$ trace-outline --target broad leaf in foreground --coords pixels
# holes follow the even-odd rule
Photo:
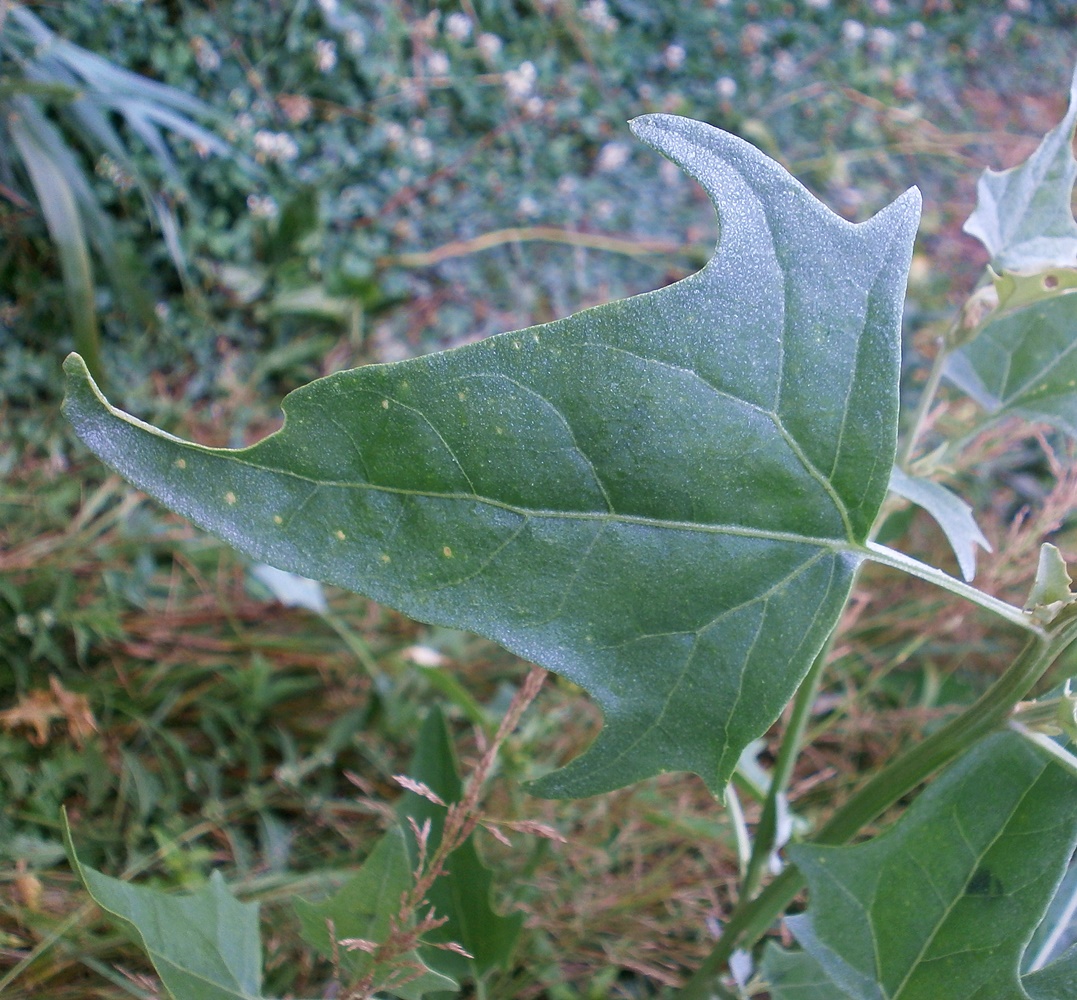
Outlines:
[[[382,837],[357,873],[330,898],[314,903],[297,899],[294,906],[304,940],[326,958],[337,962],[352,984],[372,973],[375,986],[383,992],[409,1000],[419,1000],[428,993],[456,992],[457,982],[428,968],[416,950],[398,956],[390,963],[377,963],[374,956],[366,951],[339,946],[339,941],[350,939],[382,944],[390,938],[393,920],[397,916],[403,894],[411,887],[413,877],[403,831],[394,827]]]
[[[423,959],[434,969],[459,980],[481,978],[495,968],[506,966],[512,955],[523,921],[522,912],[505,917],[496,913],[491,906],[492,873],[481,861],[473,839],[469,838],[447,858],[445,871],[434,883],[426,897],[437,916],[447,921],[426,936],[427,941],[442,943],[453,942],[463,947],[470,958],[449,950],[427,948],[422,950]],[[415,754],[406,775],[424,784],[446,803],[458,803],[464,790],[457,769],[455,752],[444,717],[436,705],[428,713],[418,737]],[[402,799],[398,811],[401,818],[410,817],[420,829],[428,819],[431,825],[427,843],[427,858],[440,846],[447,809],[410,790]],[[413,833],[405,831],[413,866],[418,860],[418,847]]]
[[[261,954],[257,903],[241,903],[230,894],[218,872],[214,872],[206,886],[192,893],[174,894],[131,884],[103,874],[79,863],[65,818],[63,831],[69,862],[93,900],[144,949],[173,1000],[261,1000]]]
[[[1077,168],[1073,153],[1074,130],[1077,125],[1077,74],[1076,70],[1071,83],[1069,107],[1061,123],[1045,136],[1037,150],[1024,163],[1004,171],[985,170],[978,181],[976,209],[964,225],[965,231],[980,240],[991,254],[991,263],[996,270],[1035,271],[1052,266],[1077,264],[1077,226],[1072,209],[1072,195]]]
[[[87,444],[112,467],[168,506],[256,558],[289,571],[352,589],[424,621],[473,630],[581,685],[600,703],[607,724],[588,752],[536,786],[540,794],[583,797],[667,770],[695,770],[714,790],[723,788],[745,745],[769,726],[793,692],[840,614],[872,523],[884,498],[895,451],[900,315],[920,200],[914,189],[866,223],[852,225],[830,212],[774,161],[736,137],[687,119],[657,114],[634,121],[634,132],[697,178],[718,207],[721,239],[705,269],[674,285],[543,325],[419,359],[343,372],[314,382],[286,398],[284,429],[246,450],[195,447],[109,407],[76,357],[69,358],[66,412]]]
[[[790,919],[788,924],[806,952],[820,964],[843,994],[856,1000],[1026,1000],[1018,970],[1022,955],[1055,892],[1077,842],[1077,780],[1014,733],[1004,731],[981,742],[928,787],[892,830],[865,844],[848,847],[796,846],[788,852],[809,882],[810,903],[807,913]]]

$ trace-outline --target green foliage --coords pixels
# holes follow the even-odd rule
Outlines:
[[[858,1000],[941,997],[1016,998],[1024,995],[1017,972],[1023,953],[1056,890],[1077,843],[1077,798],[1073,777],[1015,734],[1000,734],[978,744],[925,791],[892,829],[866,844],[849,847],[793,846],[789,855],[808,880],[811,904],[806,915],[788,918],[788,924],[804,949],[825,969],[835,989]]]
[[[1026,946],[1072,851],[1075,759],[1063,743],[1014,721],[1012,734],[991,735],[1054,663],[1056,679],[1076,668],[1063,654],[1077,633],[1065,562],[1046,548],[1027,613],[872,541],[887,489],[926,507],[948,535],[966,579],[985,540],[966,504],[937,482],[968,443],[940,419],[932,449],[919,453],[942,372],[991,343],[1003,343],[1008,367],[1051,376],[1051,407],[1028,397],[1025,382],[971,395],[999,414],[1054,414],[1056,426],[1072,431],[1073,388],[1060,378],[1070,347],[1061,335],[1037,341],[1026,335],[1073,285],[1057,259],[1038,275],[1000,275],[997,312],[967,307],[942,346],[892,471],[897,414],[897,318],[913,219],[908,198],[858,229],[829,215],[777,166],[738,140],[682,119],[658,115],[637,126],[703,182],[722,215],[718,255],[700,274],[654,293],[428,359],[334,375],[293,395],[284,431],[247,450],[190,446],[108,406],[76,360],[69,362],[69,412],[106,460],[196,520],[272,562],[365,590],[429,619],[473,626],[585,683],[606,711],[607,727],[590,752],[543,788],[579,794],[668,768],[693,767],[718,788],[733,768],[723,757],[767,725],[797,687],[770,780],[737,787],[765,801],[745,879],[720,941],[683,993],[686,1000],[754,988],[749,951],[737,953],[735,986],[714,981],[735,948],[752,949],[809,878],[809,911],[791,923],[808,952],[766,951],[762,971],[781,1000],[904,995],[968,995],[1066,996],[1076,958],[1063,950],[1066,898],[1055,899],[1037,939],[1032,967]],[[1026,649],[979,701],[935,728],[857,791],[823,824],[814,815],[791,830],[785,820],[794,765],[810,719],[826,709],[816,695],[852,574],[866,556],[922,577],[999,615],[1027,637]],[[431,828],[413,832],[409,861],[399,831],[388,834],[338,896],[298,908],[309,945],[364,990],[382,980],[405,996],[442,991],[434,945],[473,939],[464,899],[498,928],[487,957],[453,963],[453,979],[497,977],[514,929],[490,908],[488,874],[468,852],[442,876],[444,929],[402,917],[423,843],[436,845],[443,809],[416,795],[399,807]],[[381,664],[350,636],[377,693],[368,712],[352,710],[308,760],[288,752],[281,779],[297,784],[380,711],[416,728],[417,710],[390,703]],[[220,750],[276,700],[269,667],[253,661],[249,678],[234,677],[238,704],[205,710]],[[427,728],[413,771],[451,801],[460,790],[449,743]],[[941,774],[888,833],[857,847],[840,848],[936,772]],[[279,226],[281,255],[268,243],[267,261],[295,261],[307,236],[290,221]],[[1054,225],[1044,214],[1019,217],[1020,244],[1043,244],[1035,224]],[[938,706],[941,687],[925,664],[922,707]],[[821,589],[796,570],[812,561],[833,571]],[[738,801],[729,796],[739,846],[750,840]],[[157,776],[131,769],[150,800]],[[783,870],[756,894],[768,863]],[[794,566],[786,576],[766,576],[782,558]],[[253,753],[248,772],[265,772],[266,761]],[[473,720],[486,710],[456,697]],[[672,671],[677,645],[691,647]],[[807,830],[808,844],[782,848]]]
[[[428,993],[456,990],[457,984],[451,978],[429,969],[414,948],[395,956],[391,963],[379,963],[377,954],[362,947],[349,947],[338,942],[351,940],[374,945],[384,943],[392,934],[408,929],[393,925],[403,899],[412,884],[412,873],[404,832],[393,827],[377,844],[358,872],[332,897],[317,904],[298,900],[295,906],[305,940],[319,953],[339,966],[350,982],[365,982],[365,990],[379,989],[408,1000],[419,1000]]]
[[[93,900],[142,945],[174,1000],[260,1000],[262,976],[257,904],[240,903],[229,893],[220,874],[215,872],[202,890],[174,897],[157,890],[135,886],[102,874],[79,862],[65,818],[64,833],[69,862]]]
[[[130,252],[118,244],[112,220],[102,206],[81,156],[88,153],[115,174],[121,187],[138,186],[147,207],[156,215],[167,238],[173,235],[177,222],[167,201],[135,159],[130,144],[113,122],[116,115],[150,152],[160,170],[176,184],[180,181],[164,132],[196,143],[208,153],[232,156],[231,148],[219,136],[194,122],[188,115],[205,117],[209,110],[202,102],[178,90],[130,72],[58,36],[22,4],[5,4],[0,11],[0,54],[14,70],[0,77],[0,176],[19,185],[5,195],[22,200],[19,189],[37,203],[59,257],[77,349],[84,353],[92,370],[102,373],[91,247],[102,257],[120,292],[133,304],[139,303],[138,279],[131,272]],[[171,241],[175,263],[182,271],[187,267],[176,243]],[[49,115],[50,105],[58,111],[60,126]]]

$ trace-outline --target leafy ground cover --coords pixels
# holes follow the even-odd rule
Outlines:
[[[397,357],[545,318],[688,273],[714,238],[706,200],[629,140],[622,121],[647,110],[670,110],[702,117],[758,141],[851,217],[863,218],[913,181],[924,188],[929,221],[914,268],[909,330],[925,342],[951,296],[962,297],[982,263],[955,232],[970,210],[978,166],[1016,161],[1062,113],[1073,25],[1064,6],[1011,4],[993,15],[936,5],[727,5],[477,4],[460,10],[323,3],[277,9],[236,3],[214,9],[148,4],[65,10],[52,25],[88,48],[114,54],[227,112],[220,130],[262,165],[259,173],[178,148],[184,186],[173,188],[192,276],[185,290],[171,259],[103,167],[99,193],[147,258],[158,326],[141,332],[104,288],[105,347],[126,404],[208,444],[236,444],[259,435],[277,419],[254,400],[328,370]],[[239,557],[172,520],[91,465],[56,419],[56,366],[68,346],[52,315],[63,295],[40,228],[6,206],[4,345],[5,435],[0,593],[3,723],[4,988],[16,996],[153,995],[143,960],[97,918],[61,861],[60,806],[67,805],[84,863],[163,886],[195,888],[221,869],[244,898],[261,900],[276,932],[268,953],[266,992],[307,996],[328,978],[274,902],[335,887],[368,852],[395,800],[427,704],[444,704],[465,771],[481,756],[471,724],[491,728],[526,669],[484,641],[419,627],[367,602],[332,592],[325,610],[282,609]],[[700,961],[737,874],[737,828],[695,779],[662,777],[598,799],[562,804],[522,796],[517,783],[576,755],[597,731],[597,716],[569,684],[550,685],[503,753],[483,809],[495,819],[543,822],[568,842],[509,831],[512,847],[485,835],[480,846],[498,875],[498,906],[527,915],[516,965],[487,984],[488,996],[655,996]],[[1013,653],[976,615],[905,582],[888,582],[884,609],[867,579],[812,723],[812,743],[792,788],[798,815],[815,824],[867,770],[936,724],[942,703],[970,699]],[[966,456],[995,516],[984,527],[997,555],[981,555],[981,585],[1020,603],[1041,537],[1072,550],[1072,454],[1049,435],[1013,442],[1003,428]],[[938,547],[934,527],[915,520],[914,546]],[[933,612],[935,629],[909,628]]]

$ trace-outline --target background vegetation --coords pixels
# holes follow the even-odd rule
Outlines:
[[[48,43],[18,36],[17,5],[0,2],[0,99],[8,124],[31,100],[67,147],[110,236],[89,228],[93,309],[116,402],[207,444],[242,445],[276,426],[279,396],[318,374],[448,346],[675,280],[702,262],[717,232],[707,199],[675,169],[629,139],[624,120],[656,109],[695,116],[754,140],[845,216],[860,220],[915,182],[926,199],[907,312],[909,385],[920,373],[919,352],[982,272],[984,252],[961,232],[980,168],[1016,163],[1062,115],[1077,35],[1077,17],[1065,0],[864,2],[473,0],[457,3],[113,1],[35,5],[32,11],[61,38],[200,100],[181,109],[205,134],[165,127],[156,147],[119,107],[106,110],[122,146],[104,147],[72,110],[88,81],[40,78]],[[428,705],[446,710],[465,770],[481,756],[475,731],[494,728],[527,668],[483,640],[413,624],[362,599],[328,590],[324,609],[283,608],[242,557],[147,503],[85,454],[58,416],[59,363],[76,342],[65,260],[28,163],[7,148],[0,164],[0,990],[13,997],[155,996],[145,959],[97,919],[63,860],[59,807],[66,804],[85,863],[162,886],[196,887],[220,869],[243,897],[260,899],[274,934],[266,957],[267,995],[318,996],[332,971],[310,958],[274,901],[328,890],[365,857],[402,792],[398,783]],[[514,967],[485,985],[489,997],[655,997],[706,954],[738,870],[736,825],[692,776],[659,778],[599,799],[560,803],[526,797],[519,784],[576,754],[598,727],[594,709],[569,685],[551,680],[501,755],[483,809],[498,820],[543,822],[566,840],[512,832],[510,845],[480,833],[500,909],[526,914]],[[969,701],[1012,653],[976,612],[875,569],[874,594],[854,602],[792,795],[799,823],[814,825],[861,775],[936,723],[941,703]],[[979,585],[1020,603],[1042,538],[1075,552],[1073,455],[1047,432],[1016,442],[1005,427],[980,441],[954,480],[991,512]],[[926,519],[911,523],[911,543],[935,553],[940,541]],[[934,631],[911,628],[933,613]],[[755,802],[740,789],[749,823]]]

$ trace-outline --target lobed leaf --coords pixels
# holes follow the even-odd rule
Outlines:
[[[854,226],[831,213],[775,162],[735,136],[674,115],[637,118],[633,131],[698,179],[718,208],[721,239],[704,270],[672,286],[441,354],[338,373],[291,393],[282,430],[246,450],[210,449],[180,441],[109,406],[77,357],[68,358],[66,411],[83,440],[105,461],[158,500],[263,562],[358,591],[421,620],[476,631],[580,684],[598,700],[607,723],[588,753],[537,785],[540,794],[588,796],[667,770],[694,770],[715,790],[723,788],[744,747],[778,716],[837,620],[886,489],[895,450],[901,305],[920,203],[915,189],[867,222]]]
[[[142,946],[173,1000],[261,1000],[261,949],[258,924],[258,904],[238,902],[227,889],[219,872],[214,872],[206,886],[194,892],[178,895],[134,885],[105,875],[79,862],[65,815],[63,831],[69,862],[94,902]]]
[[[867,843],[850,847],[795,846],[789,853],[808,881],[811,902],[806,914],[788,919],[789,926],[807,954],[823,968],[841,993],[856,1000],[1016,1000],[1027,997],[1019,976],[1020,960],[1058,886],[1077,842],[1077,781],[1014,733],[1002,732],[982,741],[934,782],[890,831]]]
[[[1037,149],[1024,163],[1004,171],[985,170],[977,184],[977,207],[964,225],[964,230],[981,241],[991,254],[991,262],[995,270],[1035,271],[1052,266],[1077,264],[1077,226],[1072,209],[1072,192],[1077,173],[1077,162],[1073,155],[1074,132],[1077,127],[1077,73],[1076,69],[1072,78],[1068,111],[1058,126],[1046,135]]]

